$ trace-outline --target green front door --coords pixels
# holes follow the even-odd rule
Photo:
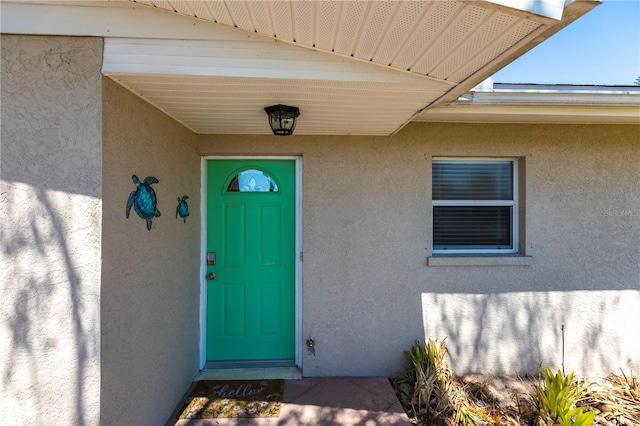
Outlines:
[[[292,360],[295,354],[295,160],[209,160],[207,166],[207,328],[206,351],[208,361],[223,361]]]

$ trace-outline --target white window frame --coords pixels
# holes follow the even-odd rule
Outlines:
[[[473,162],[510,161],[512,164],[512,179],[513,195],[512,200],[433,200],[433,186],[431,194],[432,203],[431,218],[432,225],[431,240],[432,253],[437,255],[446,254],[513,254],[519,252],[519,240],[518,236],[519,226],[519,213],[518,209],[519,199],[519,195],[518,191],[519,185],[518,179],[519,175],[518,166],[518,158],[508,157],[433,157],[431,162],[432,168],[435,161],[442,161],[462,163]],[[434,229],[433,216],[433,209],[438,206],[511,206],[511,249],[505,249],[501,248],[491,249],[437,249],[434,247],[433,234]]]

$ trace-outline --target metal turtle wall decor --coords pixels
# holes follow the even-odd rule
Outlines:
[[[176,208],[176,219],[179,217],[183,219],[184,223],[186,223],[186,217],[189,216],[188,207],[188,205],[186,201],[189,197],[185,195],[181,198],[177,198],[178,204]]]
[[[160,181],[156,178],[152,176],[146,177],[142,183],[135,174],[132,177],[133,182],[136,186],[136,190],[131,192],[128,199],[126,209],[126,218],[129,218],[130,212],[132,205],[140,218],[145,219],[147,224],[147,228],[150,232],[152,225],[152,219],[161,215],[160,211],[157,208],[157,196],[151,185]]]

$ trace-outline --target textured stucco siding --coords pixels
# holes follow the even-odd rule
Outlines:
[[[536,372],[541,362],[559,366],[562,360],[561,324],[565,323],[565,367],[588,375],[623,369],[640,370],[640,143],[640,125],[411,124],[393,137],[341,137],[201,136],[197,150],[203,155],[303,155],[303,209],[304,213],[303,338],[313,337],[316,343],[315,356],[303,351],[304,375],[392,375],[404,368],[402,353],[417,339],[446,337],[455,372],[508,373]],[[431,160],[439,156],[518,157],[524,171],[522,215],[524,219],[523,247],[532,264],[524,266],[427,266],[431,242]]]
[[[2,248],[0,254],[0,420],[12,424],[45,425],[99,424],[100,382],[100,293],[102,205],[101,194],[102,159],[101,138],[101,76],[102,40],[92,38],[37,37],[3,35],[0,40],[2,52],[0,226]]]
[[[446,337],[455,372],[505,373],[535,372],[542,362],[558,368],[562,360],[561,324],[565,325],[565,369],[590,374],[640,367],[640,125],[411,124],[393,137],[198,136],[101,74],[102,39],[92,38],[1,36],[2,55],[0,193],[0,393],[0,418],[19,424],[163,424],[199,369],[200,236],[200,155],[301,155],[303,159],[303,245],[302,336],[315,338],[315,355],[303,350],[303,375],[396,375],[404,366],[402,354],[417,339]],[[531,264],[520,266],[462,266],[428,266],[431,232],[431,159],[440,156],[518,157],[522,168],[522,246]],[[154,187],[162,216],[154,218],[151,232],[134,211],[125,219],[126,201],[135,188],[131,175],[159,178]],[[177,198],[189,195],[190,215],[185,223],[175,217]]]
[[[101,422],[105,425],[157,425],[165,422],[199,370],[200,166],[200,159],[195,149],[195,135],[164,114],[105,77],[103,83],[103,158],[103,263],[102,286],[102,383]],[[158,198],[157,208],[162,214],[152,220],[152,229],[148,232],[145,221],[132,210],[129,219],[125,218],[125,209],[129,195],[135,188],[132,178],[133,173],[143,180],[148,176],[155,176],[160,182],[152,185]],[[177,198],[188,194],[189,216],[185,222],[176,216]]]

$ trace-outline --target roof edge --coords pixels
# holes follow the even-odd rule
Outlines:
[[[563,105],[582,106],[614,107],[619,106],[636,106],[640,109],[640,86],[622,86],[547,84],[514,84],[496,83],[494,84],[483,84],[461,96],[458,100],[451,103],[452,106],[467,105],[518,105],[559,106]]]

